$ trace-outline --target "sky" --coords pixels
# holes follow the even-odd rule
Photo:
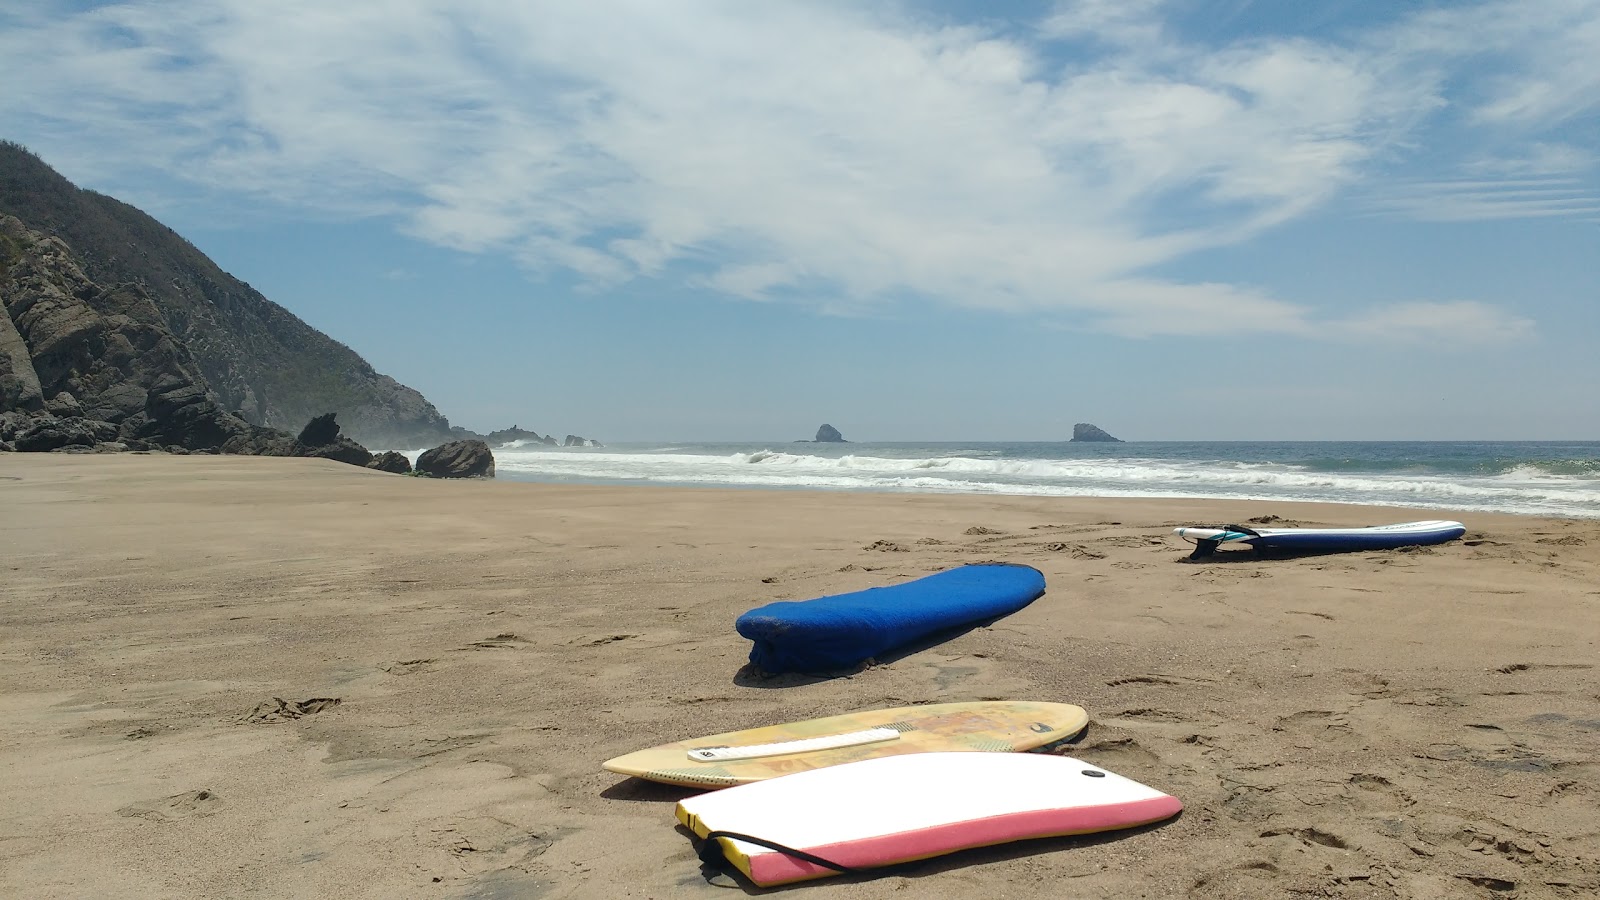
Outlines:
[[[431,400],[453,422],[482,432],[511,425],[608,441],[784,441],[811,437],[823,422],[860,441],[1064,440],[1083,421],[1130,440],[1600,440],[1600,0],[1320,0],[1069,0],[1065,2],[503,2],[484,0],[112,2],[13,0],[0,8],[0,137],[24,144],[72,181],[134,204],[176,230],[228,271]]]

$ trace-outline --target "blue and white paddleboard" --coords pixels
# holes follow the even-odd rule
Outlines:
[[[1440,520],[1423,521],[1356,528],[1252,528],[1236,525],[1217,527],[1185,527],[1174,529],[1178,536],[1196,544],[1195,557],[1207,556],[1223,543],[1238,543],[1248,545],[1260,550],[1280,550],[1304,552],[1327,552],[1376,550],[1439,544],[1460,538],[1467,530],[1461,522]]]

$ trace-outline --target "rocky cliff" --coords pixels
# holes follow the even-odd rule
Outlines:
[[[221,269],[187,241],[146,214],[113,198],[77,188],[20,145],[0,140],[0,213],[15,217],[8,230],[13,260],[44,241],[54,240],[20,277],[32,284],[53,283],[62,295],[48,301],[22,298],[15,283],[5,287],[5,307],[27,307],[0,324],[0,411],[40,409],[52,398],[65,366],[77,364],[70,393],[86,391],[126,418],[143,397],[132,368],[167,371],[184,383],[170,390],[198,392],[222,412],[250,424],[295,432],[312,417],[334,411],[349,436],[369,446],[417,447],[455,438],[447,420],[419,393],[376,371],[351,349],[321,333]],[[29,341],[29,330],[42,327],[55,336],[48,346]],[[84,357],[102,351],[110,354],[101,365],[89,365]],[[87,327],[86,308],[106,321]],[[23,329],[17,315],[31,316],[29,329]]]

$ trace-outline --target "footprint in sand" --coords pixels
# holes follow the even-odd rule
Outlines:
[[[1411,796],[1387,778],[1376,774],[1358,773],[1350,777],[1346,783],[1345,794],[1357,808],[1370,813],[1391,813],[1412,807],[1415,803]]]
[[[1352,736],[1352,731],[1348,718],[1343,714],[1328,710],[1305,710],[1279,719],[1273,726],[1273,730],[1287,734],[1294,740],[1295,745],[1306,749],[1327,743],[1348,741]]]
[[[440,847],[451,857],[456,869],[472,876],[510,868],[518,869],[550,848],[561,835],[555,831],[547,834],[536,833],[499,818],[483,815],[449,820],[431,827],[432,844]]]
[[[156,821],[168,821],[200,816],[207,816],[219,811],[220,800],[214,792],[202,789],[135,803],[116,810],[120,816],[144,818]]]
[[[341,704],[342,698],[312,698],[301,701],[286,701],[281,698],[274,698],[261,702],[249,713],[237,720],[239,723],[262,724],[285,722],[312,715]]]
[[[1068,748],[1071,756],[1117,772],[1154,769],[1160,765],[1160,757],[1132,738],[1126,737],[1114,737],[1094,740]]]

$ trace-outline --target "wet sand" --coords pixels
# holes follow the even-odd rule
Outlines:
[[[1082,704],[1092,723],[1069,753],[1181,797],[1187,810],[1171,823],[1131,833],[1006,845],[788,889],[812,897],[1588,897],[1600,892],[1600,521],[1266,502],[1035,498],[572,486],[419,480],[315,460],[143,455],[0,454],[0,895],[22,897],[730,897],[753,889],[722,876],[708,879],[671,810],[686,791],[607,774],[599,762],[634,749],[702,734],[891,705],[1004,697]],[[839,678],[761,677],[743,668],[750,645],[732,630],[737,614],[765,602],[864,589],[979,560],[1028,563],[1045,573],[1049,592],[1024,610],[946,641]],[[1271,516],[1296,524],[1350,526],[1444,517],[1468,524],[1466,540],[1435,548],[1276,559],[1240,552],[1192,564],[1172,527]]]

